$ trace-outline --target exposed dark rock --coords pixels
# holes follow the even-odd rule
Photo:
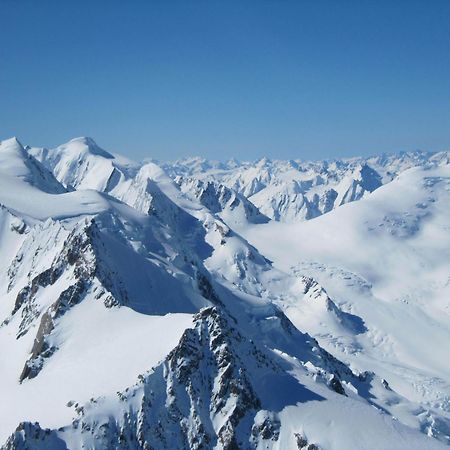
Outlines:
[[[341,383],[335,374],[334,374],[329,383],[329,385],[336,393],[347,396],[346,395],[345,391]]]
[[[58,437],[55,431],[47,429],[42,429],[38,423],[21,422],[15,431],[1,448],[4,450],[42,450],[46,449],[50,450],[67,450],[67,447],[64,441]]]
[[[207,276],[198,270],[196,275],[198,288],[200,292],[203,297],[209,300],[216,305],[222,305],[222,303],[214,289],[210,281]]]
[[[251,431],[252,436],[257,443],[258,438],[265,440],[277,441],[279,437],[281,424],[278,418],[273,415],[267,415],[262,422],[254,424]]]
[[[317,445],[312,443],[308,444],[308,442],[307,438],[300,433],[294,433],[295,441],[296,439],[297,448],[300,450],[320,450],[320,449]]]
[[[299,433],[295,433],[294,436],[296,441],[297,447],[300,450],[305,449],[308,444],[306,437],[305,437]]]
[[[55,320],[62,316],[73,306],[80,302],[85,290],[85,282],[81,280],[75,284],[70,286],[60,294],[56,302],[53,303],[42,316],[41,321],[32,348],[30,357],[25,364],[24,368],[19,378],[20,383],[26,378],[30,379],[36,377],[39,373],[43,366],[45,359],[49,358],[57,349],[56,347],[49,345],[47,340],[55,326]]]
[[[62,271],[58,268],[51,267],[34,277],[29,285],[20,290],[16,298],[12,314],[15,314],[25,302],[30,301],[35,295],[39,287],[45,287],[54,284],[62,273]]]

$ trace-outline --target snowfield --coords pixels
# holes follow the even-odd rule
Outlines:
[[[90,138],[76,138],[54,149],[25,147],[15,138],[0,142],[0,348],[0,443],[2,449],[226,449],[381,450],[442,449],[450,446],[450,155],[420,152],[316,162],[298,161],[214,162],[195,158],[169,163],[135,162],[103,150]]]
[[[404,172],[392,182],[380,188],[364,201],[346,205],[313,221],[294,224],[272,223],[243,230],[244,235],[282,270],[295,276],[306,275],[315,278],[326,290],[326,294],[343,309],[357,317],[368,330],[360,334],[346,330],[339,318],[333,317],[333,311],[293,299],[284,302],[283,307],[294,324],[318,338],[320,343],[353,367],[368,368],[388,380],[393,389],[418,403],[449,417],[450,371],[447,345],[450,341],[450,236],[448,232],[450,219],[450,167],[446,165],[435,169],[412,168]],[[270,245],[270,238],[277,236],[276,245]]]

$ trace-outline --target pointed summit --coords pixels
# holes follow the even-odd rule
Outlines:
[[[267,157],[263,156],[265,157],[263,157],[259,159],[255,162],[255,166],[258,167],[262,168],[265,167],[271,163],[271,160]]]
[[[17,137],[14,136],[10,138],[0,141],[0,147],[2,150],[7,149],[21,149],[25,148],[23,146],[17,138]]]
[[[28,154],[24,147],[16,137],[14,137],[0,142],[0,172],[7,176],[20,179],[48,193],[61,193],[66,191],[58,182],[49,171],[44,168],[41,164]]]
[[[4,164],[12,163],[15,159],[17,164],[19,160],[28,159],[27,153],[21,143],[15,136],[6,140],[0,141],[0,157],[2,162],[2,166],[0,170],[5,170]]]

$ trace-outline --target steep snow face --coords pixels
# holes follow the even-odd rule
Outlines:
[[[307,162],[299,160],[274,161],[264,158],[254,163],[231,161],[224,163],[194,158],[163,164],[163,168],[179,185],[185,194],[198,201],[213,212],[220,214],[224,221],[232,225],[239,222],[262,223],[269,218],[277,221],[292,222],[312,219],[346,203],[362,199],[383,184],[390,182],[402,171],[415,166],[435,166],[447,163],[450,159],[447,152],[432,153],[420,152],[412,152],[368,158],[357,158],[329,161]],[[102,149],[90,138],[77,138],[53,150],[29,148],[28,152],[46,166],[65,187],[72,188],[93,189],[108,193],[127,202],[124,197],[134,198],[134,202],[141,202],[140,209],[148,203],[142,192],[144,183],[143,179],[152,163],[139,164],[109,153]]]
[[[51,216],[60,218],[77,215],[83,212],[97,212],[108,208],[107,201],[95,191],[77,192],[68,192],[44,166],[27,153],[22,145],[14,138],[1,142],[0,147],[0,204],[26,217],[30,220],[44,220]]]
[[[28,155],[21,143],[15,138],[11,138],[0,142],[0,170],[3,176],[2,178],[8,177],[7,182],[11,182],[14,178],[35,187],[44,192],[50,194],[58,194],[66,191],[49,171],[45,170],[40,163]]]

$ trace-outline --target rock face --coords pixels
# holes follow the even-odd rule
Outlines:
[[[55,322],[70,309],[81,301],[97,275],[99,282],[111,288],[111,284],[108,279],[103,276],[102,270],[98,270],[97,257],[93,243],[93,235],[98,232],[94,221],[80,230],[74,230],[65,242],[63,250],[50,267],[33,278],[29,285],[20,290],[17,296],[12,315],[21,310],[22,320],[19,330],[18,339],[27,333],[34,320],[39,316],[36,297],[40,288],[45,288],[55,284],[65,271],[72,271],[74,281],[60,293],[56,301],[49,306],[41,316],[40,322],[32,348],[30,357],[27,361],[19,378],[20,382],[27,378],[33,378],[38,375],[44,364],[45,360],[53,355],[57,348],[49,343],[48,339],[55,327]],[[111,305],[115,303],[111,294],[105,304]]]
[[[45,359],[51,357],[58,348],[48,343],[48,338],[55,327],[55,321],[63,315],[67,310],[80,302],[86,290],[86,284],[83,280],[79,280],[61,293],[56,302],[52,304],[42,316],[38,330],[32,348],[30,357],[25,364],[24,368],[19,378],[20,383],[27,378],[33,378],[37,376],[44,365]]]
[[[67,450],[67,447],[64,441],[58,437],[56,432],[48,429],[43,429],[36,423],[22,422],[11,436],[1,449],[8,450]]]
[[[219,444],[223,448],[237,448],[243,432],[248,439],[252,429],[243,430],[240,426],[247,418],[252,418],[261,407],[261,402],[252,384],[248,367],[263,371],[269,361],[233,327],[232,319],[223,315],[215,308],[208,308],[200,312],[195,319],[195,328],[186,331],[177,347],[168,356],[166,362],[146,379],[142,406],[147,396],[152,405],[154,412],[142,409],[137,413],[141,418],[140,438],[144,447],[147,442],[151,447],[206,448]],[[165,386],[163,398],[156,393],[161,390],[161,382]],[[155,422],[163,426],[154,432]],[[158,375],[164,379],[157,380]],[[178,424],[174,430],[173,423]],[[160,412],[154,417],[156,411]]]

